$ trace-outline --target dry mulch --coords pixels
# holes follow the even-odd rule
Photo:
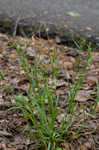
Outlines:
[[[77,49],[73,49],[73,48],[62,45],[57,45],[54,41],[35,38],[27,39],[28,38],[17,37],[13,38],[3,34],[0,34],[0,70],[4,75],[4,80],[0,78],[0,85],[2,86],[7,85],[7,87],[10,87],[13,89],[15,95],[23,94],[26,95],[27,93],[28,81],[25,76],[25,73],[21,67],[18,56],[15,49],[11,47],[11,43],[12,44],[16,42],[21,45],[21,48],[23,48],[27,54],[29,61],[33,61],[34,57],[40,54],[40,60],[41,64],[48,64],[47,72],[51,73],[51,67],[50,58],[53,48],[57,49],[56,50],[56,56],[59,60],[58,64],[60,68],[58,80],[51,80],[49,77],[49,85],[57,88],[56,94],[60,95],[60,104],[61,106],[61,101],[65,99],[69,92],[67,88],[67,81],[62,71],[66,71],[68,80],[69,79],[72,85],[73,81],[73,73],[75,69],[75,65],[77,62]],[[99,82],[99,52],[94,52],[93,50],[92,55],[91,63],[88,65],[84,79],[82,88],[78,92],[76,97],[75,110],[74,122],[72,127],[68,133],[68,137],[69,137],[64,145],[64,150],[99,150],[99,102],[96,108],[96,112],[92,114],[92,106],[95,105],[95,101],[93,101],[88,97],[96,98],[97,89],[96,85],[96,81]],[[0,150],[32,150],[34,146],[34,142],[23,134],[25,130],[25,122],[19,113],[19,111],[7,111],[10,107],[15,105],[15,102],[12,96],[9,88],[8,89],[0,88]],[[77,128],[81,125],[85,126],[81,130],[80,134],[75,135]],[[83,63],[87,55],[87,51],[82,51],[81,55],[83,59]],[[58,120],[58,122],[61,122],[61,117],[64,113],[64,108],[63,108]],[[32,50],[34,54],[30,54]]]

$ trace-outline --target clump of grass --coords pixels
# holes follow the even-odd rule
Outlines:
[[[44,65],[41,69],[39,66],[39,58],[37,58],[34,64],[34,66],[29,65],[29,63],[27,66],[27,59],[25,55],[23,50],[18,46],[14,44],[14,46],[16,49],[20,59],[21,64],[26,74],[26,76],[29,81],[28,95],[26,97],[22,95],[16,96],[14,97],[17,103],[17,106],[10,109],[20,109],[24,118],[27,123],[28,127],[29,127],[28,134],[40,148],[40,149],[53,150],[62,150],[61,145],[65,140],[64,135],[66,135],[67,132],[68,134],[69,129],[72,125],[74,113],[75,99],[78,89],[82,86],[83,78],[87,67],[90,61],[91,56],[91,52],[92,50],[90,46],[88,49],[88,55],[87,59],[83,65],[81,73],[77,73],[79,69],[81,61],[80,51],[79,54],[79,60],[77,66],[77,71],[74,75],[74,83],[72,87],[70,85],[70,94],[68,102],[69,102],[68,107],[67,105],[68,109],[66,116],[63,117],[60,124],[57,123],[57,118],[59,115],[62,106],[61,105],[59,110],[58,105],[59,97],[55,94],[56,89],[55,88],[53,89],[48,86],[48,77],[46,74],[45,66]],[[52,79],[57,77],[58,72],[56,68],[55,61],[55,50],[53,50],[52,57],[51,56],[52,62]],[[67,116],[69,116],[68,122],[67,120]],[[82,50],[81,46],[80,50]],[[78,80],[75,79],[79,78],[78,79]]]
[[[99,83],[97,81],[96,84],[96,89],[97,91],[96,98],[88,98],[91,100],[95,102],[95,104],[93,106],[91,103],[90,107],[91,105],[92,114],[95,114],[97,111],[97,107],[99,107],[98,104],[99,106]]]

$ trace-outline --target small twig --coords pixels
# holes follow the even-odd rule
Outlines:
[[[20,33],[21,33],[23,37],[27,37],[22,27],[19,27]]]
[[[20,21],[22,21],[22,20],[31,18],[33,17],[29,17],[31,16],[21,18],[21,17],[20,15],[16,21],[13,34],[14,38],[16,35],[18,26]],[[24,31],[20,31],[22,32],[22,36]],[[25,32],[24,35],[26,36]]]
[[[14,38],[16,36],[18,25],[20,21],[20,16],[16,21],[13,34]]]

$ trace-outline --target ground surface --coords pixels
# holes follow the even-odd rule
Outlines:
[[[76,38],[79,34],[82,35],[83,35],[89,39],[94,40],[95,43],[99,42],[99,19],[97,19],[99,15],[99,2],[96,0],[49,0],[51,1],[45,0],[13,0],[15,1],[7,0],[0,0],[0,16],[5,15],[5,14],[15,19],[14,20],[16,23],[18,20],[21,20],[21,25],[22,24],[24,24],[24,21],[22,20],[24,17],[25,22],[25,26],[28,25],[40,28],[43,26],[46,32],[51,33],[54,35],[54,33],[59,35],[60,36],[68,37],[69,38],[74,36],[75,34]],[[36,30],[30,28],[29,30],[33,30],[37,32],[37,28]],[[0,17],[0,21],[1,19],[3,17]],[[41,33],[42,31],[44,29],[41,29]]]
[[[10,46],[15,42],[19,43],[26,51],[26,52],[32,49],[33,54],[35,52],[37,57],[38,54],[42,55],[40,57],[41,64],[47,64],[50,58],[51,53],[53,48],[57,49],[56,50],[56,57],[60,56],[59,63],[60,69],[59,76],[58,74],[59,80],[49,80],[49,85],[57,87],[56,95],[57,93],[60,97],[60,106],[64,99],[68,95],[68,91],[66,78],[63,73],[62,70],[66,71],[67,77],[72,84],[73,80],[72,77],[75,65],[77,61],[77,49],[73,49],[62,45],[58,45],[54,42],[41,39],[29,39],[20,37],[12,38],[8,38],[6,35],[0,34],[0,70],[4,75],[4,79],[0,79],[0,87],[1,85],[0,92],[0,149],[5,150],[34,150],[34,145],[33,141],[23,135],[23,131],[27,128],[24,128],[25,123],[23,119],[19,114],[19,111],[7,111],[7,109],[13,105],[15,105],[15,101],[11,95],[10,91],[3,88],[5,84],[8,86],[12,87],[13,91],[14,91],[14,95],[24,94],[25,96],[27,95],[28,81],[25,76],[25,74],[19,62],[18,56],[15,49]],[[99,81],[99,52],[92,52],[92,58],[91,62],[86,71],[85,77],[84,79],[82,88],[78,92],[76,99],[75,106],[75,114],[73,124],[67,135],[68,139],[64,144],[64,150],[99,150],[99,102],[96,108],[96,112],[93,113],[92,106],[96,103],[89,98],[91,97],[96,98],[97,89],[96,86],[96,81]],[[86,60],[87,51],[83,51],[81,54],[84,62],[85,58]],[[58,119],[58,122],[62,121],[60,116],[64,114],[65,105]],[[51,64],[49,64],[47,68],[49,73],[51,73]],[[81,128],[79,135],[77,131],[81,124],[85,128]],[[30,55],[30,53],[27,54]],[[28,59],[29,61],[29,56]]]

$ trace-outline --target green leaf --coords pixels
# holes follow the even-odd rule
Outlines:
[[[0,76],[3,80],[4,78],[4,76],[2,72],[0,72]]]
[[[67,13],[69,14],[67,15],[74,17],[79,17],[80,15],[78,12],[72,11]]]
[[[58,148],[55,150],[62,150],[62,148]]]
[[[15,98],[16,102],[17,102],[24,105],[27,104],[28,100],[22,95],[18,96],[15,96]]]

